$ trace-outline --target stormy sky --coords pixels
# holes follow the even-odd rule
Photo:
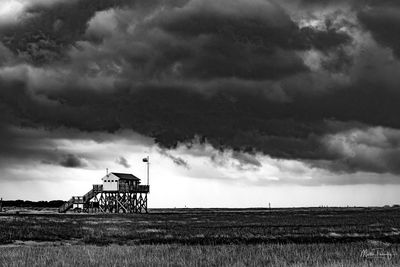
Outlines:
[[[148,206],[162,207],[265,206],[269,202],[277,206],[360,205],[399,204],[400,173],[400,2],[393,0],[355,0],[351,1],[307,0],[150,0],[0,0],[0,191],[0,197],[11,199],[66,199],[73,195],[83,194],[104,175],[106,168],[117,172],[131,172],[145,180],[146,173],[142,158],[150,154],[152,192]]]

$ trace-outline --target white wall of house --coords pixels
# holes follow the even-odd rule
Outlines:
[[[112,174],[108,174],[102,178],[103,184],[103,190],[106,191],[118,191],[118,185],[119,177],[116,176]]]
[[[73,209],[77,209],[75,208],[83,209],[83,204],[73,204],[72,210]]]

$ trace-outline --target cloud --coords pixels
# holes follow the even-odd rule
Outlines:
[[[132,166],[128,163],[127,159],[121,156],[116,160],[116,164],[117,163],[125,167],[125,168],[129,168]]]
[[[23,10],[23,5],[21,2],[14,0],[5,0],[0,3],[0,25],[12,23],[16,23]]]
[[[250,170],[254,171],[258,170],[262,167],[262,163],[258,160],[256,156],[248,153],[239,152],[233,151],[225,153],[219,152],[221,153],[213,153],[210,157],[213,164],[220,167],[224,167],[233,168],[239,171],[248,171]]]
[[[377,122],[391,124],[396,122],[390,114],[385,118],[381,115],[367,116],[363,111],[362,105],[368,105],[368,98],[360,99],[358,106],[354,106],[351,100],[358,95],[354,92],[345,98],[341,89],[328,97],[324,96],[302,100],[305,102],[287,103],[275,103],[264,98],[235,92],[208,96],[190,90],[165,88],[147,88],[136,91],[102,93],[87,91],[74,93],[72,89],[65,94],[53,96],[47,100],[30,93],[27,89],[20,89],[18,98],[11,98],[17,93],[16,86],[12,86],[7,94],[6,85],[2,91],[6,99],[5,107],[6,111],[16,117],[43,127],[60,127],[75,128],[84,131],[105,131],[114,132],[125,127],[131,127],[140,133],[154,137],[157,143],[162,147],[173,148],[180,142],[188,142],[197,136],[219,149],[233,149],[237,151],[259,151],[274,157],[290,159],[329,159],[333,156],[321,145],[320,138],[327,134],[334,133],[338,130],[326,123],[325,117],[334,116],[341,121],[353,118],[368,124]],[[385,108],[389,111],[391,107],[389,102]],[[341,109],[336,109],[336,103],[340,103]],[[292,119],[292,113],[296,114],[297,120]],[[378,104],[374,110],[380,109]],[[128,114],[138,114],[133,117]],[[149,107],[148,102],[154,103]]]
[[[320,31],[310,28],[300,29],[280,6],[269,1],[234,1],[234,3],[221,1],[217,3],[210,1],[190,1],[187,5],[162,12],[154,22],[172,37],[173,46],[159,47],[163,49],[172,49],[162,54],[172,57],[161,59],[159,66],[165,67],[169,65],[173,73],[186,77],[201,79],[209,79],[234,77],[242,79],[255,80],[276,79],[302,72],[308,72],[307,68],[297,54],[296,50],[306,50],[312,47],[323,50],[346,43],[350,38],[344,33],[339,33],[334,30],[326,31]],[[177,42],[176,36],[180,37],[183,42]]]
[[[127,1],[98,1],[94,4],[87,0],[76,0],[70,1],[60,0],[54,1],[42,0],[38,1],[12,0],[5,0],[0,5],[0,9],[10,14],[7,10],[10,9],[13,14],[2,18],[6,20],[14,19],[14,23],[6,23],[0,20],[0,26],[1,40],[5,46],[9,48],[12,52],[25,61],[37,65],[41,65],[50,63],[61,60],[67,60],[66,52],[79,40],[83,38],[88,22],[97,11],[120,5]]]
[[[76,155],[70,154],[66,155],[64,155],[62,159],[59,163],[61,166],[69,168],[81,168],[86,166],[86,163],[83,161],[84,160]]]
[[[172,160],[172,161],[175,165],[183,167],[187,169],[190,169],[190,167],[187,161],[186,161],[180,157],[175,156],[173,155],[169,152],[164,149],[160,149],[159,152],[162,155]]]
[[[396,40],[378,34],[387,21],[396,22],[388,3],[380,5],[350,4],[342,1],[325,3],[314,1],[275,2],[271,1],[167,1],[141,2],[80,0],[69,3],[60,1],[52,5],[32,5],[24,9],[23,23],[1,26],[0,63],[0,115],[6,130],[0,131],[3,136],[0,146],[17,158],[38,158],[49,161],[54,155],[70,155],[63,158],[64,163],[73,162],[73,155],[83,155],[91,168],[92,158],[80,151],[55,151],[51,138],[44,140],[32,133],[21,133],[14,129],[45,129],[49,131],[68,129],[96,137],[101,133],[107,135],[126,130],[132,130],[155,141],[176,165],[188,167],[186,159],[172,151],[182,144],[189,146],[198,141],[210,145],[220,151],[232,151],[231,159],[236,169],[257,171],[264,166],[257,153],[276,159],[299,161],[333,171],[350,173],[360,171],[382,173],[397,173],[394,157],[397,152],[383,147],[377,155],[371,147],[367,150],[369,158],[361,158],[359,148],[348,145],[347,133],[378,128],[396,130],[400,128],[398,113],[400,64],[387,47],[396,50]],[[355,158],[346,156],[346,149],[357,150]],[[372,165],[374,155],[384,159]],[[37,146],[33,145],[34,138],[40,141]],[[119,164],[125,165],[119,157]]]
[[[365,28],[370,31],[373,36],[377,41],[383,45],[392,49],[394,54],[398,57],[400,57],[400,42],[397,37],[400,33],[400,5],[394,1],[379,1],[369,6],[369,8],[364,8],[359,12],[358,17],[360,21]]]
[[[243,152],[237,152],[227,149],[223,151],[219,151],[208,144],[195,143],[189,148],[182,145],[176,149],[176,153],[183,155],[192,162],[190,171],[184,172],[184,175],[190,177],[198,179],[209,179],[222,181],[225,183],[237,183],[244,186],[252,186],[297,185],[310,186],[333,185],[372,184],[399,184],[398,175],[389,173],[379,173],[371,172],[366,169],[361,168],[351,171],[332,167],[335,161],[322,161],[318,160],[304,161],[293,159],[277,159],[261,153],[252,154]],[[250,158],[252,163],[247,164],[240,158]],[[341,126],[345,128],[348,126]]]
[[[400,153],[400,131],[398,130],[380,127],[367,127],[365,128],[357,128],[325,136],[322,141],[332,155],[336,158],[330,165],[331,169],[335,171],[356,172],[360,171],[376,173],[387,173],[400,174],[400,163],[399,159]]]
[[[232,155],[232,157],[238,160],[240,164],[238,168],[243,169],[249,166],[256,169],[262,167],[262,165],[260,161],[254,156],[246,153],[242,153],[234,152]]]

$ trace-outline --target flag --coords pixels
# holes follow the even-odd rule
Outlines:
[[[148,158],[143,158],[142,162],[143,161],[144,162],[148,162]]]

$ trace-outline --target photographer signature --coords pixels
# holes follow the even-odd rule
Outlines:
[[[391,259],[398,254],[391,252],[390,252],[382,248],[373,248],[371,249],[365,249],[361,251],[360,257],[365,258],[382,258]]]

